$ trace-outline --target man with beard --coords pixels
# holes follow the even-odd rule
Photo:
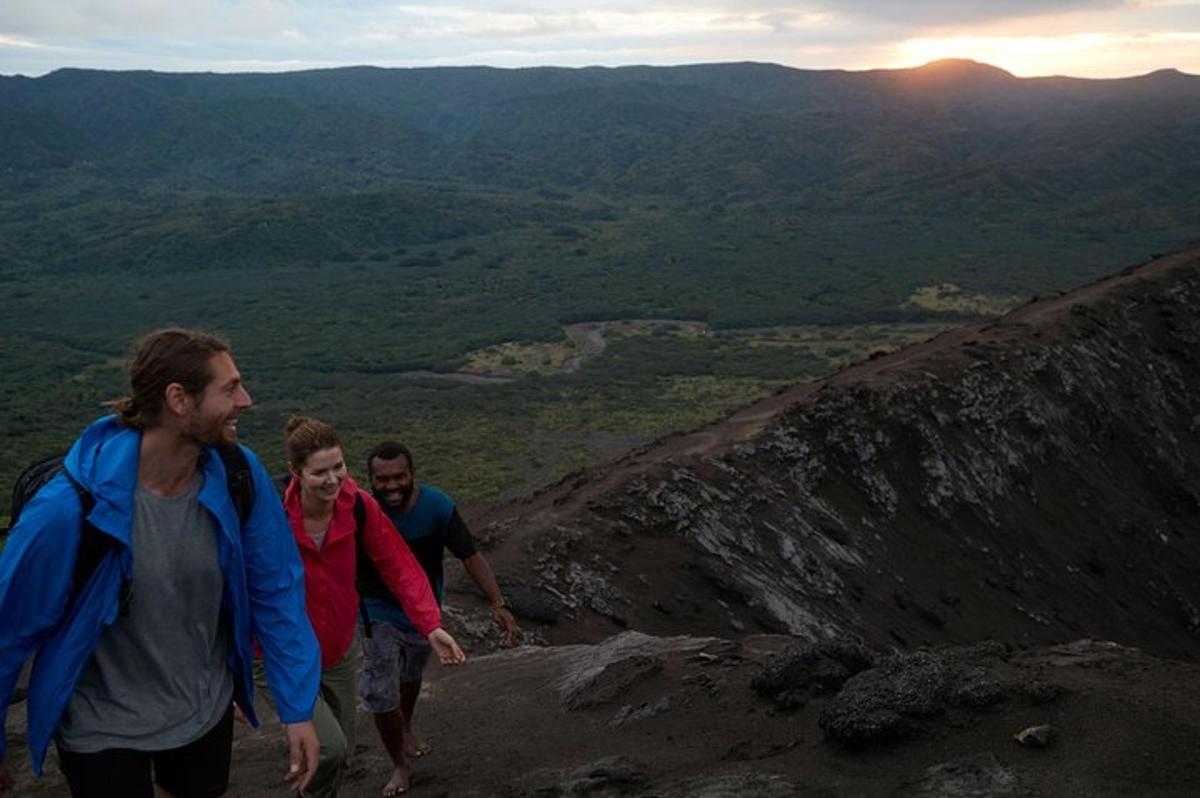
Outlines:
[[[151,798],[157,795],[203,798],[222,795],[228,786],[234,704],[252,721],[254,640],[262,647],[270,687],[286,729],[290,762],[286,779],[297,793],[304,789],[316,768],[319,744],[311,719],[319,678],[319,650],[305,611],[302,565],[270,478],[253,453],[236,445],[238,417],[252,403],[226,343],[213,336],[180,328],[153,332],[141,341],[130,368],[131,396],[115,404],[117,413],[92,423],[72,446],[61,469],[25,506],[0,557],[0,721],[6,711],[21,664],[37,651],[28,689],[28,742],[34,769],[38,774],[51,737],[58,748],[60,766],[75,797]],[[76,580],[74,566],[85,542],[104,538],[107,549],[92,571]],[[226,469],[238,461],[253,487],[240,512]],[[0,794],[14,785],[0,747]]]
[[[390,440],[374,447],[367,460],[368,475],[374,495],[421,564],[440,606],[443,594],[443,555],[446,548],[460,560],[467,573],[491,603],[493,620],[501,634],[501,645],[512,646],[520,630],[488,562],[477,549],[451,498],[437,488],[416,483],[412,454],[406,446]],[[363,591],[363,602],[372,630],[363,642],[363,673],[360,685],[360,698],[367,709],[372,712],[382,743],[394,762],[394,775],[384,790],[384,796],[398,795],[408,790],[410,775],[407,756],[422,757],[430,748],[412,733],[412,717],[421,688],[423,670],[430,656],[430,646],[391,596],[383,592]]]

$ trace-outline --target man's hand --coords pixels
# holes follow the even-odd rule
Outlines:
[[[514,616],[510,609],[504,605],[494,606],[492,610],[492,619],[501,634],[501,643],[505,648],[514,646],[520,631]]]
[[[289,785],[294,793],[298,794],[306,788],[316,772],[320,745],[312,720],[296,723],[284,724],[289,748],[289,769],[284,779]]]
[[[462,561],[463,567],[485,597],[491,602],[493,620],[501,634],[501,644],[509,648],[515,644],[519,631],[515,618],[507,605],[503,594],[490,565],[482,553],[476,552]]]
[[[429,634],[427,638],[442,665],[457,665],[465,661],[465,655],[452,636],[442,628],[439,627]]]
[[[15,780],[8,768],[8,764],[0,760],[0,795],[5,794],[15,786]]]

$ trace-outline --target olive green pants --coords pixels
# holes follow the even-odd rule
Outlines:
[[[320,743],[320,751],[317,772],[304,794],[313,798],[337,798],[348,760],[354,749],[358,673],[361,656],[357,636],[347,653],[337,662],[322,672],[318,696],[313,712],[313,720]],[[274,708],[266,683],[262,660],[255,662],[255,686],[264,692]]]

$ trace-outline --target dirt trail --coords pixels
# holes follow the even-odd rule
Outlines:
[[[575,344],[580,353],[566,360],[561,369],[561,373],[566,374],[575,373],[587,361],[601,354],[605,349],[607,344],[604,323],[582,323],[567,326],[563,329],[567,338]]]

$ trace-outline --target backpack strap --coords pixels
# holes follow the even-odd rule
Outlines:
[[[66,617],[77,602],[83,590],[103,560],[109,553],[117,550],[120,544],[111,536],[103,532],[88,521],[88,517],[95,505],[95,500],[92,494],[82,486],[65,468],[60,470],[79,498],[81,506],[81,533],[75,566],[73,570],[71,592],[68,598]],[[119,613],[122,618],[128,615],[131,597],[131,586],[129,578],[122,578],[119,590]]]
[[[243,450],[236,444],[229,447],[217,447],[226,471],[228,491],[237,511],[240,523],[244,525],[247,521],[255,503],[255,489],[249,463]]]
[[[356,494],[354,509],[355,526],[355,532],[356,538],[361,538],[366,522],[366,508],[362,498],[361,492]]]
[[[87,519],[95,504],[95,500],[91,493],[85,488],[65,469],[60,470],[77,495],[81,506],[81,534],[78,552],[72,576],[72,586],[67,605],[68,610],[74,606],[84,586],[93,574],[106,553],[113,548],[114,539],[96,529]]]
[[[360,581],[357,575],[366,564],[370,562],[363,540],[363,535],[366,522],[366,508],[362,498],[362,492],[356,493],[354,509],[356,551],[357,549],[356,578],[356,590]],[[365,636],[369,638],[373,637],[373,628],[360,590],[359,593],[359,610]]]

